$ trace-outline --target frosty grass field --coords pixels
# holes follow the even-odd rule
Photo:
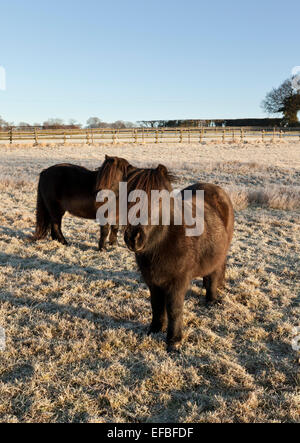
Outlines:
[[[300,142],[266,142],[253,141],[248,143],[225,143],[94,146],[0,146],[0,270],[0,324],[6,331],[6,350],[0,353],[0,421],[19,422],[255,422],[300,422],[300,393],[299,354],[292,348],[293,328],[300,325],[299,280]],[[235,235],[230,253],[226,287],[221,293],[223,304],[209,309],[205,306],[201,280],[195,281],[186,297],[184,313],[185,335],[181,355],[166,354],[163,334],[147,338],[146,332],[151,316],[149,294],[136,269],[134,255],[126,249],[121,233],[118,247],[101,254],[97,251],[98,227],[94,222],[64,216],[63,231],[71,244],[67,248],[49,239],[33,244],[26,239],[34,230],[37,180],[41,170],[56,163],[67,162],[78,164],[94,169],[102,163],[105,154],[122,156],[137,166],[163,163],[179,175],[178,188],[197,181],[209,181],[224,186],[232,197],[236,211]]]

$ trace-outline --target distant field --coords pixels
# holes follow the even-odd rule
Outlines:
[[[254,142],[200,143],[91,146],[85,145],[0,146],[0,325],[6,329],[7,345],[5,352],[0,352],[0,421],[19,422],[253,422],[300,422],[300,355],[292,349],[293,328],[300,325],[300,142]],[[149,294],[137,271],[133,254],[128,251],[120,234],[119,247],[100,254],[97,250],[98,226],[93,222],[65,216],[63,230],[70,243],[68,248],[47,240],[35,244],[29,243],[26,237],[34,231],[36,190],[39,172],[52,164],[63,162],[79,164],[95,169],[103,162],[105,154],[123,156],[137,166],[164,163],[179,176],[178,188],[197,181],[208,181],[224,186],[232,197],[236,211],[236,230],[230,253],[226,288],[220,293],[224,303],[208,310],[205,305],[200,280],[194,282],[186,298],[184,315],[185,335],[181,353],[175,356],[167,355],[163,334],[148,338],[146,333],[151,317]]]

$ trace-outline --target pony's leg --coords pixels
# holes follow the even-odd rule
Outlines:
[[[183,325],[183,312],[184,298],[186,293],[188,289],[188,284],[171,292],[166,296],[166,304],[168,319],[167,344],[167,351],[170,352],[177,350],[179,346],[183,336],[183,331],[182,333]]]
[[[109,244],[112,245],[117,245],[118,241],[117,242],[117,238],[119,227],[118,225],[113,225],[112,227],[111,225],[111,230],[109,238]]]
[[[51,225],[51,235],[53,240],[57,240],[59,242],[64,245],[68,245],[68,244],[62,233],[61,228],[62,218],[64,214],[58,214],[54,216],[52,216]]]
[[[100,227],[100,234],[99,247],[99,251],[106,249],[106,242],[109,234],[110,228],[110,227],[107,223],[106,225]]]
[[[151,296],[152,314],[153,315],[152,320],[148,334],[149,335],[153,333],[157,333],[165,330],[167,325],[167,320],[166,299],[165,292],[160,288],[156,286],[152,286],[150,289]]]
[[[225,261],[221,269],[220,275],[219,277],[218,288],[220,289],[224,287],[225,285],[225,281],[226,265],[227,265],[226,261]]]
[[[51,236],[52,240],[57,240],[57,236],[52,223],[51,224]]]
[[[220,282],[223,281],[224,274],[225,272],[225,268],[223,264],[222,266],[209,275],[205,277],[204,282],[206,290],[206,302],[209,303],[217,302],[217,295],[218,289],[220,286]]]

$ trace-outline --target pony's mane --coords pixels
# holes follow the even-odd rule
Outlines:
[[[128,172],[127,178],[128,192],[130,192],[137,189],[145,191],[149,195],[151,194],[151,190],[166,190],[171,191],[172,187],[171,183],[176,181],[176,177],[168,171],[166,167],[160,164],[156,169],[145,169],[129,167]]]
[[[121,172],[125,178],[129,164],[129,162],[125,159],[117,157],[110,157],[106,156],[106,158],[103,164],[98,170],[96,185],[96,191],[103,189],[111,189],[116,182],[117,178]]]

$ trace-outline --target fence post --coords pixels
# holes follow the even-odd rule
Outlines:
[[[235,141],[235,130],[233,130],[232,136],[233,136],[232,140]]]
[[[13,142],[13,128],[11,128],[10,131],[10,144],[14,143]]]
[[[36,128],[35,127],[34,132],[35,144],[38,145],[38,133]]]
[[[225,142],[226,134],[226,129],[223,130],[222,141]]]
[[[183,139],[182,129],[180,129],[179,134],[179,143],[182,143]]]
[[[244,131],[241,127],[241,141],[245,140],[244,139]]]
[[[202,143],[203,139],[203,127],[202,129],[201,127],[200,132],[199,142]]]

